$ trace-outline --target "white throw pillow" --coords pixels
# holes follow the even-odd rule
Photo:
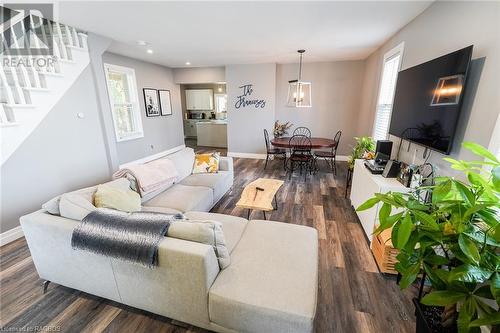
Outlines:
[[[93,196],[97,189],[97,186],[94,186],[63,194],[60,199],[59,206],[60,216],[81,221],[89,213],[97,209],[94,205],[93,200]],[[126,190],[130,189],[130,181],[125,178],[121,178],[103,184],[122,190]]]

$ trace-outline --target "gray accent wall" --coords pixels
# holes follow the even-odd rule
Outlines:
[[[402,70],[470,45],[474,44],[473,58],[462,113],[459,122],[451,157],[461,159],[469,159],[474,157],[460,146],[463,141],[473,141],[488,147],[496,120],[500,111],[500,95],[498,91],[500,72],[500,2],[456,2],[440,1],[434,3],[426,10],[401,30],[367,59],[362,98],[363,102],[359,117],[358,135],[371,135],[374,118],[383,59],[385,53],[403,41],[405,46],[402,62]],[[424,148],[413,144],[407,153],[407,142],[402,147],[402,159],[408,162],[421,163]],[[438,166],[440,174],[456,174],[442,159],[445,155],[433,152],[428,161]]]
[[[184,136],[181,105],[180,98],[180,86],[174,82],[172,69],[158,65],[106,52],[103,56],[103,62],[116,65],[132,68],[135,70],[144,135],[144,137],[140,138],[116,143],[116,148],[119,164],[122,164],[149,156],[175,147],[184,144]],[[172,108],[172,115],[168,116],[150,117],[146,117],[144,101],[143,88],[149,88],[170,90],[171,94]],[[110,118],[106,121],[113,121]]]
[[[226,66],[226,74],[228,102],[228,126],[227,130],[228,140],[228,153],[245,153],[260,154],[265,153],[265,146],[263,132],[264,127],[271,131],[275,118],[276,74],[276,64],[253,64],[251,65],[232,65]],[[265,107],[255,107],[251,105],[244,107],[236,108],[235,104],[242,91],[240,87],[251,83],[253,91],[251,95],[245,96],[246,100],[265,100]]]
[[[361,104],[360,97],[364,76],[364,61],[341,61],[333,62],[303,63],[302,80],[312,82],[312,108],[295,108],[286,106],[288,91],[288,81],[297,79],[298,73],[298,64],[286,64],[277,66],[276,119],[282,122],[290,121],[294,125],[289,132],[291,134],[294,128],[300,126],[308,127],[312,131],[312,136],[332,138],[337,131],[341,129],[342,133],[338,154],[343,155],[348,155],[354,142],[353,138],[356,134],[359,120],[358,115]]]

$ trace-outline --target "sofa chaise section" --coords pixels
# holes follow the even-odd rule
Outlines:
[[[231,265],[220,272],[209,292],[209,312],[211,321],[239,332],[258,332],[289,333],[312,332],[316,309],[318,278],[318,244],[317,231],[313,228],[285,223],[260,220],[251,220],[247,225],[242,237],[231,255]]]

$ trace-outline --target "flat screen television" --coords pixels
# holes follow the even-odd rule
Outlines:
[[[390,134],[421,145],[448,155],[451,149],[455,132],[461,109],[468,69],[471,60],[473,45],[399,72],[395,91],[392,114],[389,131]]]

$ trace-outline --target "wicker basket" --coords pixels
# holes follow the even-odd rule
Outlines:
[[[374,236],[371,246],[372,252],[379,268],[382,273],[397,274],[399,273],[395,270],[395,265],[398,261],[396,257],[400,251],[394,248],[391,239],[391,235],[392,229],[388,229],[377,235]]]

